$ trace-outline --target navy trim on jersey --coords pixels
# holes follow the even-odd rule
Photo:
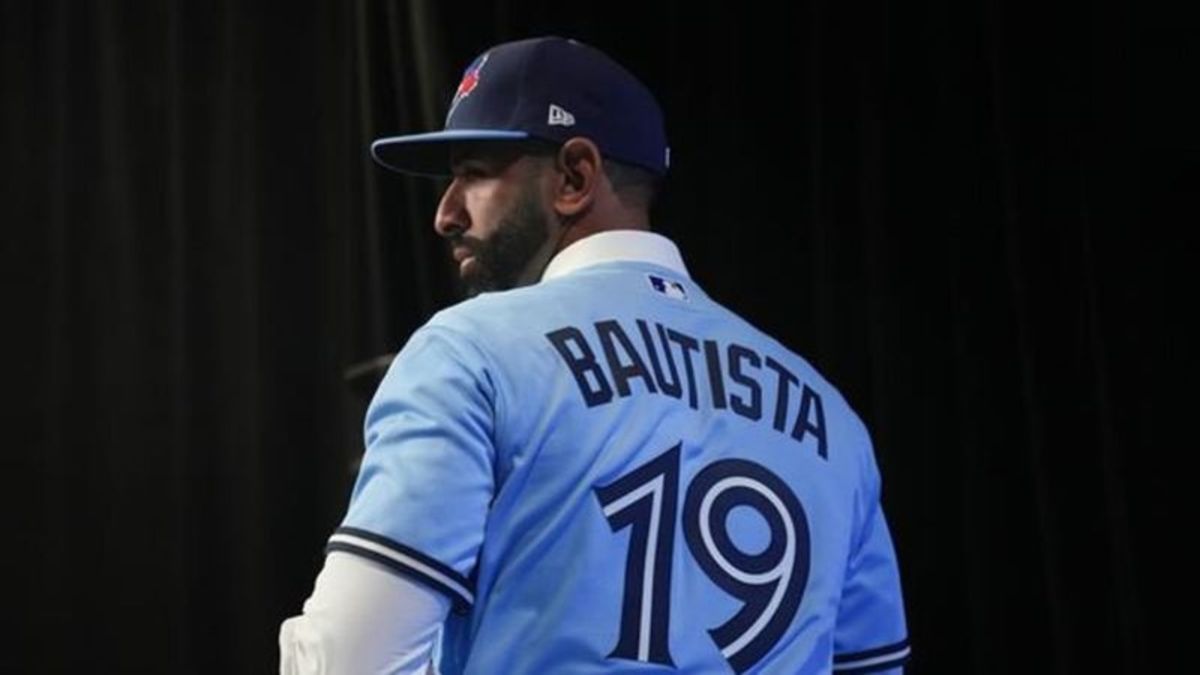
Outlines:
[[[415,578],[448,596],[454,604],[455,611],[465,613],[474,602],[472,584],[463,576],[450,567],[431,557],[378,534],[352,527],[340,527],[335,530],[326,547],[326,553],[337,551],[347,552],[367,558],[382,564],[406,577]]]
[[[863,651],[835,655],[833,671],[840,673],[868,673],[897,667],[905,663],[911,657],[911,648],[907,637],[897,643]]]

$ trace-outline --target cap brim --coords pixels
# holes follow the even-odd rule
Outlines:
[[[371,144],[371,153],[376,162],[391,170],[408,174],[431,176],[445,176],[451,174],[450,151],[456,142],[520,140],[529,138],[529,134],[523,131],[467,130],[460,129],[377,139]]]

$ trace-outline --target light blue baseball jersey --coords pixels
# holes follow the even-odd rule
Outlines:
[[[899,666],[910,654],[894,549],[880,505],[880,479],[867,429],[837,390],[800,357],[707,296],[687,274],[672,243],[656,234],[614,231],[582,239],[564,251],[538,285],[478,296],[440,312],[411,336],[379,387],[366,415],[366,452],[344,524],[332,535],[328,548],[363,555],[445,593],[454,603],[441,646],[442,673],[610,673],[614,672],[781,673],[866,672]]]

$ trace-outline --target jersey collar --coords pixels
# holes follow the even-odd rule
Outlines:
[[[542,281],[566,275],[579,269],[595,264],[614,261],[631,261],[651,263],[668,268],[686,278],[690,278],[678,248],[671,240],[657,233],[639,230],[611,230],[590,235],[571,244],[554,256],[543,272]]]

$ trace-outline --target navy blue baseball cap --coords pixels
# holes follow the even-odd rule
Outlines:
[[[479,55],[466,70],[454,96],[441,131],[377,139],[371,146],[372,157],[383,166],[404,173],[439,176],[450,174],[450,150],[452,143],[467,141],[542,140],[559,144],[578,135],[592,140],[606,158],[644,168],[660,176],[666,173],[670,159],[662,113],[652,93],[634,76],[603,52],[577,41],[555,37],[544,37],[500,44]]]

